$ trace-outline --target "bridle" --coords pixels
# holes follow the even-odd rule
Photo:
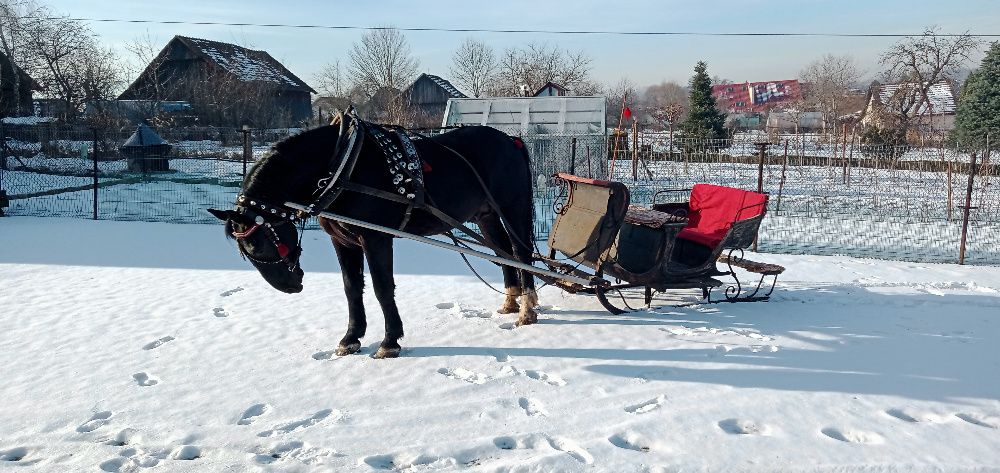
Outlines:
[[[247,217],[255,223],[243,232],[232,232],[232,236],[238,241],[243,240],[262,229],[281,259],[270,261],[260,260],[247,253],[241,245],[237,245],[242,255],[255,263],[270,265],[283,263],[291,273],[298,268],[301,255],[301,244],[306,219],[317,215],[332,203],[343,189],[342,181],[348,178],[359,155],[364,135],[364,128],[353,112],[338,114],[333,123],[339,125],[339,138],[332,153],[331,164],[337,163],[336,167],[332,168],[327,176],[319,180],[313,201],[305,211],[291,210],[284,206],[275,204],[244,194],[238,195],[235,211]],[[300,223],[299,240],[294,248],[290,249],[280,238],[275,228],[281,225],[295,225]]]
[[[241,194],[237,199],[236,212],[247,217],[255,223],[242,232],[233,231],[231,235],[239,241],[244,240],[257,232],[262,230],[279,255],[279,259],[271,261],[261,260],[251,255],[239,244],[237,246],[242,256],[256,263],[269,265],[278,264],[284,264],[290,272],[294,272],[299,266],[299,261],[302,252],[301,245],[305,221],[296,214],[282,207],[267,203]],[[282,225],[294,225],[298,222],[303,224],[298,233],[299,239],[295,247],[290,249],[280,238],[275,228]],[[265,215],[272,216],[278,220],[274,221],[267,219]]]

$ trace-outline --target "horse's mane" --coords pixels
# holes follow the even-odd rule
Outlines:
[[[302,162],[316,156],[318,150],[321,156],[323,148],[335,142],[338,131],[335,127],[323,126],[305,130],[283,139],[272,146],[270,151],[253,165],[243,182],[244,192],[252,189],[257,193],[263,193],[259,197],[264,198],[273,193],[293,175],[295,171],[302,168]]]

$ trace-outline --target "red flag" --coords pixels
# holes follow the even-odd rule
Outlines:
[[[623,111],[623,117],[626,119],[628,119],[632,117],[632,112],[629,107],[626,106]]]

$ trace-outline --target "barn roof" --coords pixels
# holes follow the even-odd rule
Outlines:
[[[606,103],[604,97],[596,96],[550,96],[546,97],[505,97],[483,98],[461,98],[449,99],[445,113],[443,126],[462,125],[487,125],[508,133],[519,134],[564,134],[571,135],[594,134],[605,134]]]
[[[548,81],[535,92],[532,96],[538,97],[544,91],[548,88],[551,87],[564,94],[568,92],[568,89],[565,87],[550,81]]]
[[[443,90],[452,98],[466,98],[467,96],[455,87],[447,80],[435,75],[423,73],[411,84],[410,88],[424,77],[433,82]]]
[[[248,49],[237,45],[204,39],[181,36],[175,36],[174,40],[179,40],[196,53],[204,57],[210,62],[220,67],[242,81],[247,82],[272,82],[288,88],[317,93],[312,88],[277,61],[265,51]]]
[[[930,114],[954,114],[956,110],[956,104],[954,95],[950,83],[946,81],[941,81],[932,85],[928,91],[928,97],[929,103],[925,102],[920,105],[917,110],[912,113],[916,116]],[[916,83],[877,84],[873,84],[878,88],[878,98],[881,104],[885,104],[890,103],[895,95],[901,93],[907,93],[907,88],[915,86]]]

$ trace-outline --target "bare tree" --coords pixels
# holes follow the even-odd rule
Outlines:
[[[584,87],[593,89],[589,76],[591,60],[583,51],[573,52],[545,44],[532,43],[522,48],[509,48],[502,55],[498,65],[497,95],[523,95],[526,89],[529,93],[536,91],[548,82],[554,82],[580,93],[579,88]]]
[[[34,79],[43,87],[45,95],[63,102],[65,109],[63,118],[68,121],[75,119],[87,101],[112,98],[122,85],[122,70],[112,51],[101,48],[95,35],[81,22],[67,17],[49,16],[42,21],[33,22],[26,31],[28,47],[32,49],[34,58]]]
[[[804,106],[822,112],[824,121],[824,128],[828,124],[834,124],[839,117],[848,111],[843,108],[849,101],[844,99],[850,88],[856,85],[860,77],[860,72],[853,57],[847,55],[839,56],[831,54],[827,54],[809,64],[800,74],[800,78],[804,91]]]
[[[886,68],[885,77],[888,81],[898,81],[906,85],[898,88],[891,101],[896,102],[890,108],[904,131],[909,127],[909,123],[925,107],[930,108],[929,90],[939,81],[954,79],[962,66],[979,45],[979,40],[966,33],[955,36],[939,36],[937,27],[930,27],[920,36],[906,38],[893,46],[882,56],[881,61]]]
[[[390,88],[398,90],[403,89],[416,73],[419,61],[412,57],[409,45],[404,35],[399,30],[389,27],[371,30],[363,34],[360,41],[354,43],[349,53],[350,61],[350,71],[357,81],[370,95],[383,88]]]
[[[457,84],[472,93],[473,97],[480,97],[489,89],[498,65],[493,49],[483,41],[471,38],[467,38],[459,47],[452,56],[452,65],[450,70],[452,77]]]
[[[631,110],[634,115],[639,103],[639,98],[637,90],[634,84],[628,78],[622,78],[605,90],[606,102],[606,122],[609,126],[613,125],[618,126],[623,114],[623,104]]]
[[[687,89],[678,83],[665,81],[659,84],[647,87],[642,98],[642,108],[654,118],[666,124],[672,130],[673,126],[687,114],[689,98]]]
[[[315,77],[319,85],[319,89],[322,95],[341,98],[345,96],[348,88],[343,76],[343,70],[339,58],[324,65],[323,69],[318,73]]]
[[[22,79],[20,74],[13,73],[18,66],[28,74],[32,76],[34,61],[31,50],[28,46],[26,30],[38,20],[33,19],[39,16],[40,7],[30,0],[0,0],[0,49],[6,57],[8,64],[6,65],[12,73],[10,77],[12,83],[9,88],[17,93],[22,87]],[[29,114],[31,110],[22,110],[21,100],[15,100],[12,109],[15,115]],[[3,84],[4,76],[0,73],[0,88],[8,88],[7,84]]]

